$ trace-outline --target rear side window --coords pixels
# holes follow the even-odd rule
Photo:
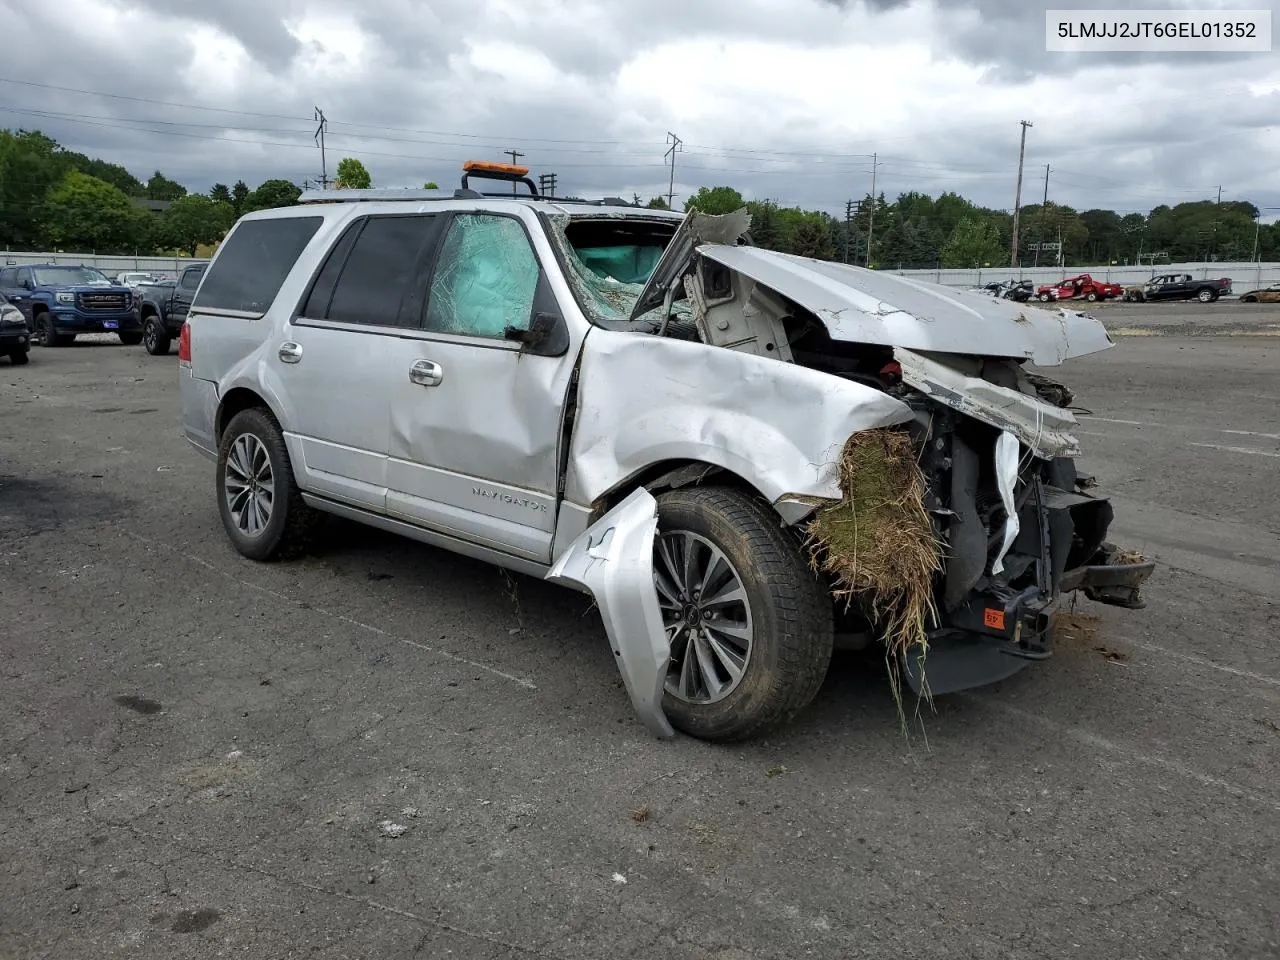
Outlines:
[[[185,292],[193,292],[199,285],[200,279],[204,272],[205,267],[200,267],[188,268],[183,273],[177,287]]]
[[[353,224],[336,243],[315,281],[303,307],[302,317],[362,325],[419,327],[426,265],[434,249],[437,236],[437,215],[375,215]]]
[[[228,237],[209,270],[195,307],[200,309],[236,311],[260,316],[268,310],[300,254],[323,222],[323,217],[315,216],[242,221]]]

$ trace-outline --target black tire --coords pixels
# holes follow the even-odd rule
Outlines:
[[[659,534],[683,531],[695,534],[717,547],[733,567],[745,591],[751,614],[751,647],[739,683],[721,700],[698,703],[677,697],[669,690],[664,694],[663,708],[672,726],[698,738],[719,742],[748,739],[788,722],[814,699],[827,674],[833,650],[832,601],[824,585],[809,567],[798,536],[781,526],[779,518],[767,505],[739,490],[721,487],[689,487],[665,492],[657,497]]]
[[[163,323],[156,315],[151,315],[144,321],[143,338],[143,344],[148,354],[155,356],[167,355],[170,348],[171,341]]]
[[[1085,295],[1085,299],[1089,302],[1096,302],[1099,298],[1097,292],[1091,291]]]
[[[47,312],[41,312],[35,316],[33,321],[35,342],[44,347],[62,346],[60,339],[56,333],[51,320]]]
[[[27,349],[13,351],[8,354],[12,365],[16,366],[25,365],[29,362],[29,354]]]
[[[135,346],[141,343],[143,338],[142,332],[120,332],[118,335],[121,344],[127,346]]]
[[[1049,294],[1045,293],[1037,294],[1037,299],[1041,302],[1049,302],[1050,298]]]
[[[1258,302],[1258,298],[1255,296],[1243,296],[1240,298],[1240,302],[1249,303],[1254,303]]]
[[[1197,299],[1202,303],[1207,303],[1214,302],[1217,298],[1217,293],[1210,289],[1203,289],[1197,292]]]
[[[228,535],[238,552],[252,560],[269,561],[297,555],[306,547],[314,520],[314,511],[306,505],[296,484],[282,432],[270,412],[262,408],[250,408],[235,415],[224,431],[219,446],[215,486],[219,512]],[[264,449],[269,462],[274,490],[268,520],[259,532],[250,534],[242,530],[228,500],[226,489],[227,465],[233,446],[240,437],[251,437]]]

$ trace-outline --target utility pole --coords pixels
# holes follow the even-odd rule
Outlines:
[[[547,196],[554,197],[555,193],[557,177],[555,173],[539,174],[539,187],[540,193]]]
[[[325,141],[325,135],[327,127],[327,120],[318,106],[314,108],[314,118],[319,124],[313,139],[317,142],[321,151],[322,165],[322,173],[319,181],[322,190],[327,188],[328,183]]]
[[[1026,129],[1034,125],[1030,121],[1020,121],[1022,127],[1015,197],[1015,205],[1012,224],[1012,236],[1011,267],[1020,267],[1019,248],[1019,232],[1020,202],[1023,173],[1023,164],[1025,156]]]
[[[844,261],[846,264],[850,263],[850,250],[852,233],[854,226],[854,215],[858,202],[851,199],[846,202],[845,229],[845,240]]]
[[[513,150],[502,151],[511,157],[512,165],[516,165],[519,158],[525,156],[522,152],[513,149]],[[512,193],[513,197],[517,195],[517,189],[516,182],[512,180]]]
[[[669,148],[664,155],[664,161],[668,156],[670,159],[670,172],[669,191],[667,196],[669,209],[673,209],[674,187],[675,157],[676,153],[682,152],[682,140],[673,133],[668,130],[666,143],[670,144]]]
[[[1044,230],[1047,224],[1047,200],[1050,172],[1050,164],[1046,163],[1044,194],[1041,210],[1040,225],[1033,267],[1038,265],[1038,260],[1040,252],[1040,248],[1044,241]]]
[[[865,266],[869,268],[872,254],[872,242],[874,223],[874,216],[877,204],[876,189],[876,174],[878,165],[877,154],[873,152],[873,163],[870,208]]]
[[[1217,188],[1217,204],[1220,205],[1221,201],[1221,196],[1223,187],[1220,184]]]

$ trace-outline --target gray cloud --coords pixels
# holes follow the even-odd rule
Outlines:
[[[39,127],[70,147],[124,164],[143,179],[156,167],[201,191],[216,181],[316,178],[321,171],[310,118],[317,103],[329,116],[329,174],[343,155],[360,156],[381,184],[455,183],[461,160],[519,148],[535,172],[556,171],[563,192],[652,196],[667,191],[664,134],[674,128],[688,141],[677,162],[676,193],[685,197],[699,186],[730,182],[749,195],[835,210],[870,187],[870,152],[878,152],[877,187],[886,193],[955,191],[993,207],[1012,206],[1019,118],[1031,119],[1023,202],[1039,200],[1044,162],[1052,163],[1051,198],[1080,207],[1148,208],[1160,202],[1211,197],[1220,183],[1226,200],[1245,196],[1262,206],[1280,206],[1271,175],[1280,143],[1271,132],[1280,94],[1250,98],[1239,85],[1243,76],[1278,83],[1272,60],[1234,61],[1223,56],[1156,60],[1047,57],[1043,49],[1043,9],[1014,0],[945,1],[935,6],[875,0],[868,7],[821,0],[706,0],[617,0],[609,4],[532,0],[518,7],[475,0],[435,0],[429,10],[410,0],[369,0],[342,6],[334,0],[262,0],[209,3],[138,0],[130,6],[147,18],[124,36],[101,30],[67,31],[60,0],[18,0],[19,11],[0,7],[0,35],[59,33],[61,69],[55,77],[42,70],[39,52],[25,43],[8,47],[0,75],[138,98],[132,101],[0,83],[0,108],[63,114],[59,118],[0,111],[5,126]],[[682,66],[623,97],[618,78],[638,58],[672,41],[788,46],[816,53],[869,40],[896,43],[904,30],[931,46],[936,61],[953,56],[985,68],[984,79],[956,103],[917,102],[889,125],[882,108],[883,88],[859,86],[834,99],[867,134],[852,142],[829,124],[765,93],[732,95],[681,123],[657,87],[678,83]],[[355,64],[334,66],[291,32],[306,13],[350,17],[375,43]],[[197,22],[239,38],[251,62],[224,86],[189,77]],[[533,56],[548,65],[550,85],[503,79],[510,59]],[[497,50],[489,67],[471,62],[476,49]],[[224,113],[141,101],[163,101],[223,108]],[[881,87],[918,82],[915,76],[888,76]],[[774,68],[765,54],[753,70],[766,78]],[[823,88],[843,81],[814,75],[815,95]]]

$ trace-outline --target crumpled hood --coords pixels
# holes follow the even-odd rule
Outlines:
[[[1053,366],[1071,358],[1106,350],[1114,344],[1100,321],[1084,313],[1058,308],[1046,309],[865,268],[785,254],[754,247],[708,243],[697,246],[695,253],[720,263],[810,310],[822,321],[833,339],[930,352],[1031,359],[1037,366]]]

